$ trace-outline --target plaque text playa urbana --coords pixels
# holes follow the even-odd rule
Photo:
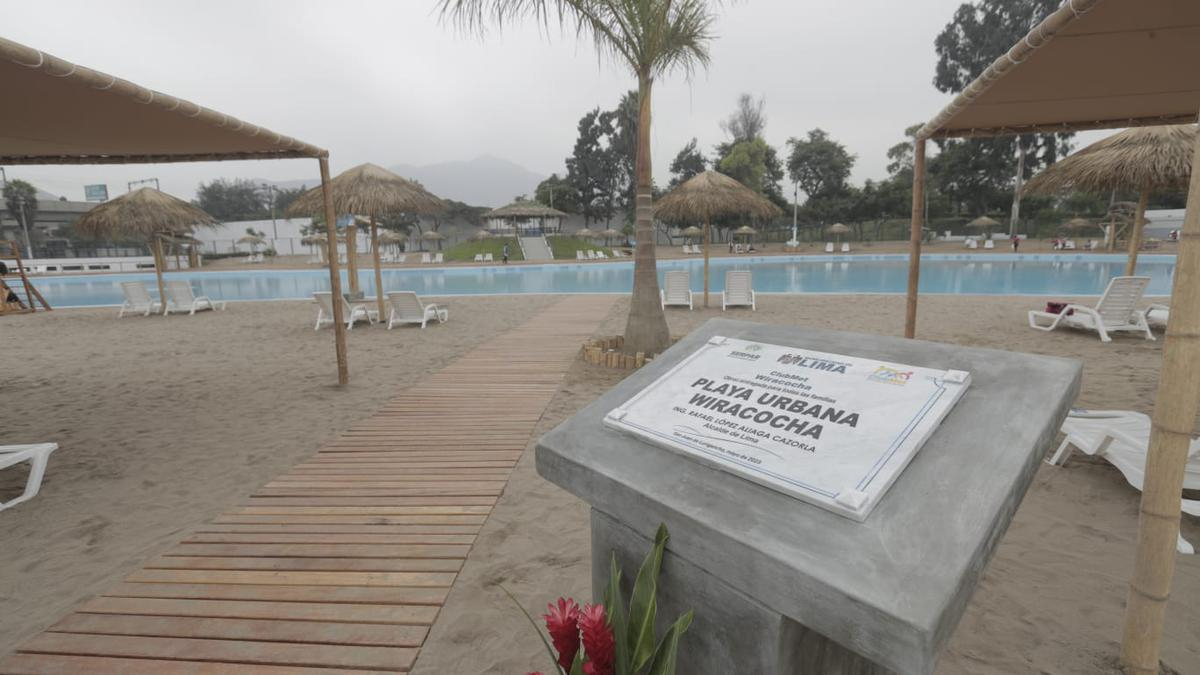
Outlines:
[[[605,424],[856,520],[863,520],[965,391],[970,377],[965,371],[934,369],[716,336],[645,389],[606,416]]]

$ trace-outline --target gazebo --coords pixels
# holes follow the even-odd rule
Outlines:
[[[496,235],[517,236],[542,233],[554,234],[561,232],[562,222],[568,214],[535,201],[520,200],[482,215],[487,229]]]
[[[321,148],[198,105],[62,59],[0,37],[0,90],[20,93],[20,105],[0,106],[0,165],[127,164],[263,159],[309,158],[318,160],[323,186],[329,181],[328,152]],[[340,384],[349,383],[345,330],[340,304],[334,303],[335,346]],[[334,294],[342,292],[335,254],[330,257],[330,281]],[[334,240],[332,205],[326,197],[325,210],[330,240]],[[82,123],[78,111],[86,111],[86,123]]]
[[[1067,0],[989,67],[915,134],[911,234],[905,336],[915,336],[927,144],[930,139],[1197,123],[1200,89],[1190,66],[1200,62],[1200,3],[1184,0]],[[1163,624],[1171,588],[1185,464],[1200,397],[1200,178],[1197,162],[1200,153],[1193,153],[1187,205],[1176,263],[1172,302],[1145,470],[1136,558],[1127,601],[1121,662],[1132,675],[1157,675]]]

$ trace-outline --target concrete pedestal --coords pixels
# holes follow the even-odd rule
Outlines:
[[[1077,392],[1081,366],[1069,360],[856,334],[713,319],[542,439],[537,448],[538,473],[591,503],[595,597],[607,581],[610,556],[616,554],[629,585],[661,521],[671,532],[660,581],[660,633],[682,610],[696,609],[696,619],[681,645],[679,674],[736,674],[927,675],[933,671],[938,653],[956,625],[987,562],[997,545]],[[859,523],[602,426],[601,418],[715,335],[973,373],[971,387],[864,522]]]

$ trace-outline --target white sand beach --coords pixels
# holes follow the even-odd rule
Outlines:
[[[352,385],[336,390],[331,331],[312,331],[313,305],[300,302],[238,303],[221,314],[116,320],[114,310],[67,310],[4,318],[3,332],[24,358],[6,360],[0,390],[5,442],[58,441],[40,496],[0,516],[0,657],[188,532],[410,386],[492,336],[520,324],[556,297],[448,298],[452,322],[427,329],[356,328],[349,333]],[[1138,496],[1115,469],[1100,461],[1076,456],[1063,469],[1043,465],[940,664],[939,673],[1084,675],[1110,670],[1118,645],[1136,532]],[[416,663],[416,674],[522,673],[550,667],[540,641],[496,584],[503,584],[535,615],[558,595],[590,598],[588,506],[536,476],[528,450],[474,548]],[[1088,335],[1066,331],[1046,334],[1026,328],[1024,312],[1045,302],[1035,298],[925,296],[918,335],[925,339],[1078,358],[1086,363],[1080,406],[1152,410],[1162,344],[1124,335],[1107,345]],[[903,325],[902,296],[763,296],[757,312],[726,312],[725,317],[895,335]],[[1179,556],[1162,655],[1164,663],[1182,673],[1195,672],[1200,660],[1200,607],[1187,599],[1200,597],[1200,559]],[[576,362],[539,425],[541,434],[617,383],[624,374]],[[673,333],[682,334],[722,311],[668,311]],[[620,299],[599,334],[617,334],[624,326],[627,299]],[[24,476],[0,472],[0,490],[10,495]],[[1197,519],[1184,518],[1184,536],[1200,544]]]

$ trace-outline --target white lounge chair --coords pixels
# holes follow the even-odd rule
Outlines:
[[[663,287],[660,291],[660,300],[663,308],[670,306],[687,306],[689,310],[693,309],[693,294],[690,288],[690,276],[687,270],[671,270],[664,273]]]
[[[425,304],[415,292],[406,291],[388,293],[386,296],[389,308],[389,314],[387,327],[390,331],[394,325],[408,323],[419,324],[424,329],[428,321],[435,319],[440,323],[444,323],[448,318],[448,309],[435,304]]]
[[[364,320],[371,324],[378,322],[378,311],[369,310],[366,304],[360,303],[351,303],[341,296],[343,317],[349,331],[357,321]],[[334,321],[334,316],[331,292],[314,292],[313,296],[318,305],[319,310],[314,330],[318,330],[324,325],[332,325]]]
[[[1147,322],[1151,327],[1161,328],[1166,329],[1169,319],[1170,309],[1168,305],[1158,304],[1152,304],[1144,311]]]
[[[756,310],[756,303],[755,294],[752,287],[752,275],[750,271],[740,270],[742,271],[732,270],[726,272],[725,287],[722,304],[723,311],[729,307],[736,306],[749,306],[752,310]]]
[[[600,250],[596,252],[596,254],[598,259],[608,259],[608,257],[604,250]]]
[[[735,254],[742,254],[744,251],[743,246],[739,243],[735,245]]]
[[[484,262],[494,262],[494,258],[493,254],[489,252],[484,255]]]
[[[593,250],[587,250],[586,253],[587,259],[592,260],[593,260],[597,259],[596,252]]]
[[[400,254],[395,257],[395,262],[398,263],[402,264],[406,262],[407,256],[406,254]]]
[[[993,239],[988,239],[984,241],[984,249],[995,249],[995,243]]]
[[[1120,471],[1131,486],[1141,492],[1144,479],[1144,473],[1151,429],[1151,420],[1147,415],[1129,411],[1094,411],[1073,409],[1064,421],[1062,428],[1065,438],[1048,463],[1062,467],[1074,449],[1106,460]],[[1184,490],[1200,490],[1200,440],[1193,439],[1190,444],[1184,477]],[[1200,500],[1181,499],[1181,511],[1200,517]],[[1195,548],[1180,536],[1176,547],[1181,553],[1192,554]]]
[[[1064,250],[1076,250],[1076,243],[1072,240],[1068,240],[1064,242]]]
[[[444,254],[439,252],[434,255],[433,264],[440,264],[444,263]]]
[[[840,253],[851,253],[851,248],[849,242],[844,242],[841,246]]]
[[[430,264],[432,260],[430,253],[425,252],[421,254],[421,264]]]
[[[162,306],[160,302],[153,300],[144,282],[122,282],[121,284],[124,300],[117,318],[122,318],[127,313],[145,316],[161,311]]]
[[[478,253],[474,255],[474,262],[483,262],[484,258],[482,253]]]
[[[224,301],[214,301],[206,296],[196,296],[193,291],[190,282],[182,280],[169,280],[164,283],[167,297],[166,313],[185,312],[193,316],[197,311],[210,310],[224,310],[226,306]]]
[[[967,239],[967,245],[966,243],[968,249],[974,250],[978,248],[978,240],[974,238],[969,238],[971,239]]]
[[[1155,340],[1143,312],[1136,309],[1150,280],[1150,277],[1132,277],[1121,276],[1111,279],[1104,294],[1094,308],[1075,304],[1067,304],[1059,314],[1036,310],[1027,312],[1030,327],[1049,332],[1062,325],[1080,329],[1097,331],[1102,342],[1111,342],[1110,333],[1121,331],[1141,332],[1147,340]]]
[[[22,494],[5,502],[0,502],[0,512],[32,498],[39,492],[50,454],[59,447],[54,443],[41,443],[37,444],[0,446],[0,469],[10,467],[23,462],[29,462],[30,470],[26,480],[26,485]]]
[[[834,243],[832,242],[826,242],[824,251],[827,253],[835,253]]]
[[[583,250],[576,250],[576,259],[579,260],[585,260],[587,259],[585,254]]]

